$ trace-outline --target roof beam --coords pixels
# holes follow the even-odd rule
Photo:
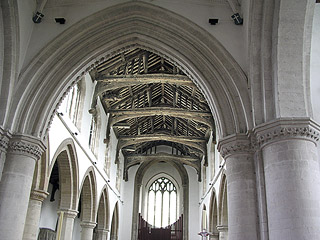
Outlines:
[[[194,167],[198,174],[198,181],[201,181],[201,176],[200,159],[192,157],[181,155],[174,155],[166,153],[155,153],[157,154],[143,155],[139,155],[127,156],[125,157],[125,161],[124,172],[123,177],[125,181],[128,181],[128,169],[133,166],[147,161],[153,161],[160,162],[158,161],[173,162],[180,162],[187,165]]]
[[[162,161],[164,160],[169,161],[179,161],[184,163],[195,162],[200,160],[200,158],[196,157],[189,156],[183,155],[175,155],[167,153],[161,152],[160,153],[150,154],[135,154],[126,156],[127,159],[129,163],[133,163],[133,165],[135,165],[134,162],[140,162],[157,160]]]
[[[198,111],[185,109],[166,107],[147,107],[149,108],[133,109],[135,110],[125,109],[119,109],[109,110],[107,111],[113,115],[112,121],[112,125],[118,122],[120,122],[131,118],[151,116],[164,115],[181,118],[192,120],[206,125],[213,128],[213,123],[212,116],[210,112]]]
[[[128,146],[152,141],[161,141],[159,140],[165,141],[174,142],[182,144],[195,148],[199,150],[203,153],[205,153],[206,149],[206,140],[203,138],[192,137],[186,136],[173,136],[165,134],[144,134],[146,135],[130,136],[121,136],[120,135],[118,144],[120,150],[121,149]]]
[[[177,86],[182,85],[193,87],[195,87],[194,83],[186,76],[184,75],[162,74],[154,74],[120,75],[105,75],[97,74],[96,80],[102,84],[98,84],[100,88],[98,92],[103,92],[114,89],[141,84],[160,83],[176,84]]]

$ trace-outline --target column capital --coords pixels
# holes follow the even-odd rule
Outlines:
[[[62,212],[67,218],[73,218],[73,219],[77,216],[78,212],[78,211],[70,209],[61,209],[57,212],[59,216]]]
[[[219,141],[218,146],[218,150],[223,158],[225,159],[230,156],[233,155],[237,154],[252,153],[254,148],[250,138],[247,134],[234,134],[229,136],[228,136],[220,140]]]
[[[8,147],[8,152],[10,152],[16,154],[26,155],[37,160],[39,159],[46,148],[42,141],[39,139],[32,136],[24,135],[13,135],[9,142]]]
[[[46,199],[49,194],[48,192],[41,190],[37,190],[35,189],[31,191],[30,195],[30,199],[42,202]]]
[[[6,152],[8,147],[10,138],[11,138],[11,134],[9,132],[5,131],[0,127],[0,151],[5,152]]]
[[[315,144],[319,141],[320,133],[320,127],[318,123],[309,118],[280,118],[260,125],[254,128],[253,132],[256,137],[257,144],[262,147],[270,143],[276,143],[274,142],[290,139],[302,139],[310,141]]]
[[[80,225],[82,228],[86,228],[93,229],[95,228],[96,224],[95,222],[85,221],[81,221]]]
[[[97,228],[96,231],[102,233],[106,233],[106,235],[109,231],[110,230],[106,229]]]
[[[228,226],[226,225],[217,225],[216,227],[218,232],[228,232]]]

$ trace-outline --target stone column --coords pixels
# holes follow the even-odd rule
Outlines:
[[[228,226],[223,225],[219,225],[217,226],[217,230],[219,233],[219,238],[217,239],[222,240],[228,240]]]
[[[9,140],[11,136],[10,134],[6,132],[0,127],[0,180],[1,182],[2,174],[3,170],[6,156]]]
[[[24,230],[23,236],[23,240],[37,240],[38,233],[39,229],[39,223],[41,211],[42,204],[49,194],[50,193],[40,190],[35,190],[31,191],[30,197],[25,225]]]
[[[81,228],[81,240],[92,240],[93,236],[93,229],[95,228],[96,224],[97,223],[91,222],[82,221],[80,224]]]
[[[78,211],[72,210],[59,210],[58,213],[59,219],[57,233],[57,239],[64,240],[72,240],[73,229],[74,225],[74,220],[78,213]]]
[[[256,190],[256,180],[252,147],[251,142],[245,134],[239,134],[237,135],[233,135],[224,139],[219,142],[219,150],[226,163],[226,168],[228,203],[228,235],[230,239],[235,240],[248,240],[246,239],[254,240],[258,239],[258,227],[257,222],[258,220]]]
[[[15,135],[10,139],[1,181],[0,184],[0,224],[1,228],[0,235],[0,239],[11,239],[18,240],[22,239],[28,206],[30,193],[34,171],[35,163],[40,157],[45,148],[41,141],[33,137],[29,136]]]
[[[97,229],[97,236],[96,240],[107,240],[108,234],[109,231],[105,229]]]
[[[256,136],[261,149],[264,166],[267,207],[269,236],[269,240],[290,239],[307,239],[314,240],[319,239],[320,233],[320,182],[319,161],[316,144],[319,139],[319,125],[309,119],[280,119],[258,126],[255,130]]]
[[[214,233],[210,235],[209,238],[211,240],[219,240],[219,234]]]

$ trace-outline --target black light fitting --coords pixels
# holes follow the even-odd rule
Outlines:
[[[235,24],[238,25],[242,25],[243,23],[243,17],[242,19],[239,13],[236,13],[232,15],[231,18],[233,19]]]
[[[44,17],[44,14],[40,13],[41,12],[36,12],[33,17],[32,19],[34,23],[40,23],[41,22],[43,17]]]

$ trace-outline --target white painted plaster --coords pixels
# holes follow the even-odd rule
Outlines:
[[[33,29],[33,28],[35,24],[32,19],[34,12],[35,14],[36,7],[35,0],[19,0],[18,3],[19,13],[20,11],[19,18],[19,25],[20,51],[19,68],[20,70],[23,63],[30,44],[30,40],[32,35]]]
[[[48,228],[55,231],[58,218],[57,211],[59,208],[60,191],[58,189],[55,193],[55,201],[51,202],[50,200],[52,191],[52,184],[49,184],[48,191],[49,195],[43,202],[41,212],[39,227],[42,228]]]

